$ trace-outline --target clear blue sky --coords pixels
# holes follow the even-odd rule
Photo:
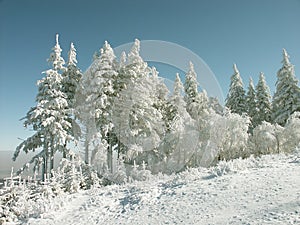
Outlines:
[[[200,56],[208,65],[216,76],[226,94],[228,89],[233,63],[237,63],[246,87],[250,75],[256,84],[259,72],[263,70],[270,88],[274,91],[277,70],[281,67],[282,48],[286,48],[291,57],[291,61],[295,66],[297,78],[300,74],[300,0],[201,0],[197,1],[157,0],[129,0],[125,1],[107,0],[94,1],[84,0],[0,0],[0,150],[14,150],[20,141],[16,138],[26,138],[30,133],[24,130],[19,119],[24,116],[30,107],[34,106],[34,102],[37,91],[36,81],[42,77],[41,72],[49,68],[46,61],[55,42],[55,34],[59,32],[61,45],[65,58],[71,41],[75,44],[78,54],[79,67],[84,71],[90,65],[93,53],[99,49],[105,40],[109,41],[113,47],[130,42],[137,38],[141,40],[160,40],[173,42],[188,48]]]

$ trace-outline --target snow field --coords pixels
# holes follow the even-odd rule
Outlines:
[[[31,225],[40,224],[141,224],[300,224],[300,158],[295,155],[290,156],[278,155],[276,156],[264,156],[260,159],[235,160],[230,162],[222,163],[211,169],[191,169],[182,173],[168,176],[164,175],[153,176],[146,181],[135,182],[122,185],[113,185],[81,192],[74,195],[73,200],[66,204],[64,208],[43,214],[41,218],[32,218],[26,223]],[[215,171],[224,171],[218,173]]]

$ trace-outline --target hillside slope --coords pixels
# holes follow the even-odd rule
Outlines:
[[[227,163],[222,163],[217,167],[210,169],[192,169],[183,173],[169,176],[159,175],[142,182],[136,182],[119,186],[117,185],[109,186],[75,194],[74,198],[63,208],[58,211],[45,214],[41,218],[28,220],[28,224],[120,224],[300,224],[300,157],[295,155],[289,156],[281,155],[277,156],[265,156],[260,159],[237,160]]]

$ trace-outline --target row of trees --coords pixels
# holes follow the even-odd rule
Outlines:
[[[83,142],[84,158],[86,163],[95,167],[100,175],[129,171],[133,164],[135,169],[140,166],[154,172],[169,172],[180,171],[189,166],[208,166],[220,159],[229,159],[239,157],[245,157],[258,151],[264,153],[285,148],[291,127],[297,128],[299,120],[297,115],[292,118],[287,128],[282,127],[292,113],[299,110],[299,90],[292,66],[285,50],[283,66],[278,73],[277,89],[271,106],[269,91],[262,73],[256,87],[250,82],[248,94],[244,91],[242,81],[236,66],[234,66],[234,74],[231,78],[231,84],[226,103],[227,108],[223,108],[215,98],[208,97],[205,90],[199,92],[196,73],[191,62],[183,85],[177,73],[173,90],[171,94],[154,67],[150,68],[140,55],[140,42],[136,39],[128,55],[124,51],[118,61],[108,41],[94,56],[93,62],[83,76],[77,65],[76,50],[71,43],[67,65],[62,57],[57,34],[56,43],[48,60],[51,64],[51,68],[45,72],[45,77],[38,81],[38,93],[35,107],[31,108],[24,119],[24,125],[33,129],[35,133],[18,146],[14,155],[14,161],[22,150],[26,152],[41,150],[29,163],[34,163],[36,170],[41,164],[43,174],[48,173],[53,169],[55,153],[61,152],[67,158],[73,143]],[[261,146],[259,139],[264,137],[265,146]],[[288,148],[295,147],[297,143],[293,142]],[[28,167],[27,163],[20,171]]]
[[[77,87],[82,75],[79,69],[77,68],[76,51],[72,42],[69,53],[67,65],[65,68],[65,62],[61,55],[62,50],[61,49],[58,40],[58,35],[56,35],[56,44],[53,48],[48,61],[52,68],[42,73],[46,76],[37,82],[38,92],[36,99],[36,106],[32,107],[24,118],[24,126],[33,130],[34,134],[25,140],[17,147],[13,157],[15,161],[22,149],[26,153],[40,149],[42,150],[34,156],[29,163],[34,165],[34,169],[37,171],[42,164],[42,174],[48,174],[54,167],[54,156],[57,152],[61,152],[65,158],[69,151],[68,144],[69,143],[78,139],[79,126],[75,120],[74,107],[75,98],[74,97]],[[23,171],[30,164],[26,164],[20,171]]]
[[[231,78],[231,82],[229,91],[225,105],[233,112],[241,115],[245,112],[251,119],[251,127],[252,129],[258,125],[262,124],[263,121],[274,123],[284,126],[291,115],[295,112],[300,110],[300,89],[298,85],[298,81],[295,75],[294,66],[290,63],[288,54],[284,48],[283,53],[282,68],[278,71],[277,75],[276,90],[272,99],[271,97],[270,90],[266,83],[265,78],[263,73],[260,73],[258,84],[254,87],[252,79],[250,78],[247,94],[243,87],[243,83],[239,72],[235,64],[234,67],[234,73]]]

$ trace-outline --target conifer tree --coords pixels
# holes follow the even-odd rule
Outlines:
[[[185,99],[187,112],[191,115],[191,117],[197,121],[199,121],[203,119],[208,112],[208,99],[207,95],[205,91],[199,93],[198,90],[197,75],[194,69],[194,66],[192,62],[190,62],[189,69],[187,73],[186,74],[186,78],[184,86],[185,94]]]
[[[82,74],[81,70],[77,67],[77,60],[76,56],[77,56],[76,50],[73,43],[71,43],[69,52],[68,53],[68,57],[67,66],[63,74],[62,75],[63,80],[62,81],[62,89],[63,91],[66,95],[68,103],[69,111],[69,120],[71,121],[72,127],[72,134],[76,140],[78,140],[81,134],[81,130],[76,120],[76,117],[78,117],[78,112],[76,112],[76,100],[75,96],[79,86],[81,78],[82,78]],[[63,156],[65,159],[66,155],[66,152],[64,152]]]
[[[155,67],[151,67],[151,74],[150,78],[152,79],[153,84],[155,88],[153,91],[154,93],[154,102],[153,106],[162,114],[164,123],[165,125],[165,130],[169,130],[169,123],[171,119],[172,121],[172,115],[171,113],[172,107],[167,99],[167,95],[169,94],[169,91],[164,82],[163,78],[162,78],[158,76],[158,72]]]
[[[247,111],[246,109],[246,105],[245,101],[246,101],[245,95],[245,91],[243,87],[243,84],[242,79],[238,70],[236,64],[234,64],[233,69],[234,69],[234,73],[231,77],[231,82],[228,94],[226,100],[225,106],[230,109],[230,110],[232,113],[236,113],[241,115]]]
[[[64,73],[62,74],[63,78],[63,89],[66,94],[67,94],[68,102],[70,108],[72,107],[73,109],[75,102],[75,95],[79,84],[82,77],[82,74],[81,70],[77,67],[77,61],[76,54],[77,56],[76,50],[73,43],[71,43],[70,48],[68,55],[68,60],[66,69]]]
[[[16,159],[22,149],[27,153],[30,151],[34,151],[39,148],[43,149],[29,162],[38,164],[41,157],[43,160],[42,174],[50,173],[54,166],[54,154],[58,151],[63,153],[67,151],[66,144],[73,139],[72,132],[72,125],[69,118],[69,108],[66,94],[62,90],[62,77],[61,72],[65,71],[63,58],[61,56],[61,49],[58,40],[58,35],[56,35],[56,45],[55,45],[48,61],[52,64],[52,68],[44,72],[47,76],[38,81],[38,93],[36,99],[36,106],[30,109],[26,116],[23,119],[25,120],[24,125],[26,127],[31,127],[35,133],[30,137],[23,141],[16,149],[13,159],[16,160]]]
[[[179,126],[184,126],[182,121],[186,120],[189,115],[186,109],[186,103],[182,94],[184,91],[184,86],[182,82],[178,73],[177,72],[174,84],[173,93],[170,98],[169,100],[170,104],[169,117],[169,127],[170,131],[175,131],[179,129],[178,124],[182,124]]]
[[[257,111],[256,94],[252,78],[250,78],[249,82],[248,91],[246,97],[246,101],[247,113],[251,120],[250,131],[251,133],[252,129],[256,126],[256,122],[255,118],[257,113]]]
[[[273,99],[272,108],[273,106],[272,114],[272,118],[273,122],[277,123],[282,126],[284,126],[287,120],[291,114],[296,111],[300,111],[300,89],[298,85],[298,81],[295,75],[294,69],[294,65],[291,64],[289,60],[289,56],[285,49],[283,49],[283,56],[282,65],[281,69],[277,72],[277,76],[276,89]]]
[[[121,65],[122,73],[118,79],[122,79],[121,91],[115,101],[113,112],[114,118],[113,120],[117,135],[121,142],[126,148],[124,153],[128,162],[133,163],[135,159],[137,165],[141,163],[143,158],[145,162],[153,160],[153,158],[157,157],[155,150],[158,146],[160,142],[160,139],[164,131],[163,125],[162,114],[157,105],[159,102],[159,98],[163,99],[164,93],[158,93],[157,91],[162,90],[155,70],[149,68],[146,62],[145,63],[139,54],[140,48],[140,42],[135,40],[134,45],[128,55],[125,66]]]
[[[168,156],[176,149],[179,139],[180,134],[184,129],[184,114],[188,114],[186,110],[186,104],[183,98],[182,94],[184,90],[184,87],[182,82],[178,73],[176,73],[176,76],[173,89],[173,92],[169,100],[169,107],[168,114],[169,120],[168,120],[166,133],[162,147],[163,148],[162,150],[165,155]]]
[[[198,90],[198,85],[196,72],[195,72],[193,63],[191,62],[190,62],[188,71],[186,74],[184,88],[185,94],[185,98],[184,98],[186,103],[187,111],[191,116],[194,120],[195,119],[198,117],[198,113],[196,109],[197,105],[198,95],[199,95]]]
[[[263,121],[270,122],[271,120],[271,99],[270,90],[266,83],[265,78],[263,73],[261,72],[260,74],[258,83],[256,87],[256,91],[257,107],[258,109],[256,119],[256,125],[258,125],[262,124]]]
[[[115,95],[114,84],[117,74],[117,70],[116,57],[111,47],[106,40],[104,44],[100,50],[100,54],[94,58],[94,61],[86,73],[82,83],[84,100],[82,104],[87,110],[87,114],[83,119],[87,130],[86,131],[85,158],[86,163],[90,163],[90,153],[89,144],[91,139],[99,132],[102,139],[106,141],[108,145],[107,154],[107,165],[109,170],[112,170],[112,148],[114,140],[113,135],[113,124],[111,120],[113,100]],[[96,152],[92,152],[92,156],[96,154]]]
[[[185,108],[186,104],[182,95],[182,94],[184,90],[184,86],[182,82],[178,73],[177,72],[174,84],[174,88],[173,93],[171,97],[171,102],[173,106],[175,109],[173,113],[174,115],[171,117],[173,118],[177,117],[175,115],[179,113],[184,113],[182,112],[187,110]]]

